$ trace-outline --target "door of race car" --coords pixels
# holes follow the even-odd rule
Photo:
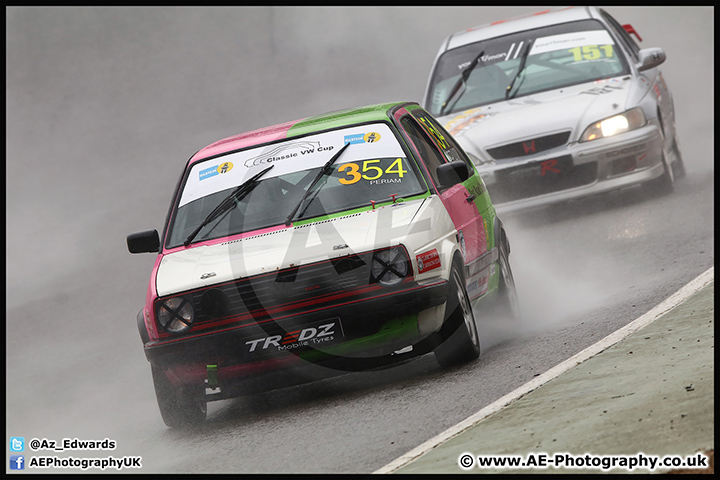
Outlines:
[[[427,172],[458,231],[465,265],[469,266],[481,258],[489,250],[482,214],[489,206],[489,198],[481,178],[470,161],[450,135],[446,133],[426,111],[419,109],[414,109],[399,117],[400,124],[427,167]],[[441,189],[436,172],[438,166],[451,161],[462,161],[467,164],[470,177],[466,180],[448,188]],[[486,284],[488,272],[482,273],[483,279],[470,275],[466,275],[466,282],[478,282],[478,285]],[[472,297],[480,296],[486,289],[469,288],[468,294]]]

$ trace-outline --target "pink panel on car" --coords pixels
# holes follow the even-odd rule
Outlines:
[[[248,132],[226,138],[218,141],[202,149],[194,155],[190,162],[191,164],[199,160],[213,156],[272,141],[286,138],[288,130],[302,119],[280,124],[269,127]]]

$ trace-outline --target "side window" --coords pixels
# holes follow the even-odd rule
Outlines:
[[[605,11],[601,11],[604,18],[609,24],[616,35],[621,41],[632,57],[634,62],[637,62],[639,58],[638,53],[640,49],[636,43],[623,27],[609,14]]]
[[[413,110],[412,113],[422,124],[425,129],[433,138],[448,162],[457,161],[464,161],[468,167],[469,172],[474,172],[473,167],[471,162],[467,155],[452,136],[429,114],[423,110]]]
[[[439,184],[436,172],[437,167],[442,164],[446,163],[445,159],[439,152],[430,139],[425,131],[409,116],[407,115],[401,118],[400,122],[404,130],[412,143],[416,148],[423,162],[425,163],[435,185]]]

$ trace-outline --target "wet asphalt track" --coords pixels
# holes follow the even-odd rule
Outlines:
[[[389,370],[352,375],[212,405],[207,425],[190,431],[167,431],[157,411],[149,371],[135,325],[153,259],[151,255],[130,256],[124,244],[127,233],[162,226],[172,192],[185,160],[199,148],[228,135],[321,112],[391,100],[420,100],[432,60],[444,35],[467,27],[539,10],[535,8],[83,8],[6,8],[6,199],[6,314],[6,437],[112,439],[119,445],[113,452],[42,452],[63,457],[142,456],[143,472],[372,472],[641,315],[714,264],[713,10],[709,8],[608,8],[622,23],[632,23],[643,37],[642,47],[661,46],[668,52],[663,75],[674,93],[680,139],[689,176],[666,198],[646,199],[631,191],[581,202],[541,214],[505,220],[513,249],[511,257],[526,320],[520,333],[486,328],[484,357],[477,363],[442,372],[430,356]]]

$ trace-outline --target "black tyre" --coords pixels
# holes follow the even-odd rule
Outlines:
[[[668,165],[666,156],[663,152],[663,157],[662,161],[663,167],[663,174],[659,177],[648,182],[643,185],[651,196],[658,195],[666,195],[672,193],[674,190],[674,177],[673,168]]]
[[[187,426],[200,423],[205,420],[207,411],[207,404],[202,398],[203,391],[201,387],[176,387],[168,380],[162,369],[151,365],[153,379],[158,405],[164,422],[168,427],[175,428]]]
[[[500,252],[498,262],[500,274],[498,289],[498,301],[496,305],[496,314],[504,321],[510,322],[514,324],[520,321],[520,311],[518,298],[514,278],[509,261],[509,247],[504,237],[499,249]]]
[[[463,271],[458,262],[454,262],[450,277],[450,293],[447,307],[451,312],[446,321],[454,330],[447,339],[434,350],[435,358],[441,366],[448,367],[475,360],[480,356],[480,344],[477,327],[466,289]]]
[[[684,163],[678,142],[676,137],[673,142],[672,150],[675,157],[675,161],[672,164],[673,175],[675,180],[684,178],[686,175],[686,171]]]

